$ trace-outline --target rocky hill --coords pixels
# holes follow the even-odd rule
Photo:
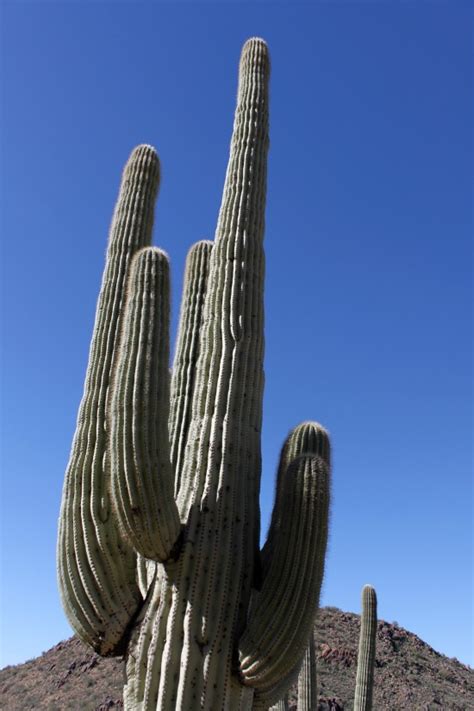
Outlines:
[[[122,708],[123,659],[104,659],[98,656],[75,637],[58,644],[38,658],[21,665],[7,667],[0,671],[0,710],[5,711],[19,711],[25,709],[43,709],[49,711],[104,711]],[[374,711],[396,711],[408,709],[419,711],[474,711],[474,671],[458,661],[439,654],[415,635],[396,625],[380,621],[378,625],[374,699]],[[332,608],[323,608],[319,614],[315,634],[317,647],[319,683],[321,687],[319,707],[317,711],[348,711],[353,708],[359,627],[359,616]],[[290,695],[290,706],[296,709],[296,692],[293,688]]]

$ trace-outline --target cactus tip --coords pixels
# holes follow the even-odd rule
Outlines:
[[[241,63],[241,69],[248,61],[255,62],[268,70],[270,65],[270,57],[267,43],[262,38],[256,37],[252,37],[247,40],[242,47],[240,65]]]
[[[135,170],[136,167],[140,166],[149,170],[151,170],[151,174],[155,173],[156,179],[159,179],[160,175],[160,161],[156,150],[153,146],[146,144],[140,144],[133,149],[125,167],[125,172],[129,173]]]

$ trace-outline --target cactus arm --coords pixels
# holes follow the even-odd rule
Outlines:
[[[176,349],[172,370],[169,425],[171,448],[171,461],[175,476],[175,494],[179,492],[186,445],[192,411],[192,401],[196,378],[196,368],[199,352],[199,339],[203,316],[203,309],[209,273],[209,265],[213,242],[204,240],[194,244],[187,256],[185,269],[184,284]]]
[[[371,711],[372,707],[373,684],[376,644],[377,618],[377,603],[376,592],[372,586],[366,584],[362,591],[362,607],[361,622],[355,692],[354,707],[354,711]]]
[[[284,515],[275,517],[282,522],[273,543],[272,559],[255,606],[251,612],[246,630],[239,644],[240,674],[243,683],[253,687],[260,693],[269,691],[294,670],[301,660],[314,624],[322,581],[327,541],[329,505],[329,469],[327,463],[319,456],[305,454],[294,460],[287,469],[281,489],[280,501],[285,508]]]
[[[134,150],[125,168],[111,228],[105,268],[98,302],[84,390],[63,489],[57,551],[58,581],[63,607],[76,633],[100,654],[106,655],[123,652],[123,638],[141,600],[141,595],[135,580],[135,554],[119,536],[110,509],[105,461],[106,445],[105,415],[107,395],[121,321],[125,281],[130,261],[136,250],[150,243],[154,208],[159,179],[159,163],[155,152],[150,146],[141,146]]]
[[[186,258],[183,294],[181,304],[177,343],[172,372],[170,402],[169,427],[169,435],[171,450],[171,463],[175,478],[175,494],[178,490],[189,422],[195,378],[195,371],[199,348],[199,333],[202,322],[203,306],[209,268],[209,262],[213,243],[209,241],[203,240],[192,246]],[[143,598],[145,598],[156,575],[156,563],[138,554],[137,561],[137,579]]]
[[[318,704],[316,662],[316,656],[314,638],[313,632],[309,639],[308,645],[305,651],[301,668],[298,679],[298,711],[316,711]]]
[[[288,435],[281,450],[277,471],[275,500],[272,512],[272,517],[266,541],[261,553],[262,567],[262,579],[266,576],[272,557],[272,551],[280,529],[282,516],[285,516],[285,506],[282,497],[282,490],[285,479],[284,475],[291,461],[304,454],[311,454],[319,456],[325,461],[330,469],[330,442],[328,432],[317,422],[306,421],[299,424]]]
[[[157,248],[145,248],[134,257],[127,286],[128,293],[125,308],[119,352],[112,381],[109,411],[110,441],[111,496],[120,530],[130,546],[147,559],[164,561],[168,559],[177,540],[181,526],[174,496],[174,484],[170,460],[168,432],[169,388],[169,266],[167,256]]]
[[[213,242],[202,240],[191,247],[186,260],[177,342],[171,377],[169,417],[169,433],[171,466],[174,473],[174,488],[176,497],[180,484],[183,460],[190,420],[195,378],[196,364],[199,352],[199,334],[202,323],[203,307],[209,269],[209,263]],[[137,563],[137,579],[144,599],[155,575],[156,564],[138,554]]]
[[[296,665],[291,672],[282,679],[277,682],[277,684],[261,692],[257,692],[254,697],[254,703],[252,708],[256,711],[267,711],[267,709],[283,699],[287,698],[287,692],[292,686],[298,682],[298,678],[301,665],[301,659],[299,659]]]
[[[330,440],[327,432],[319,423],[308,421],[297,425],[288,435],[281,450],[277,473],[275,501],[272,513],[272,518],[266,542],[262,551],[262,571],[263,581],[267,577],[276,547],[281,535],[281,527],[288,515],[287,505],[285,499],[284,489],[287,484],[285,474],[292,461],[304,455],[311,455],[321,457],[330,469]],[[299,678],[301,659],[297,658],[294,664],[292,671],[284,676],[273,686],[258,690],[255,702],[255,708],[266,708],[284,695],[289,687]],[[259,595],[254,593],[255,602]]]

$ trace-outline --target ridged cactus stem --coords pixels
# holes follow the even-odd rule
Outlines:
[[[177,343],[172,372],[169,428],[171,444],[171,460],[175,475],[175,493],[179,494],[186,445],[192,414],[193,397],[196,385],[196,366],[200,349],[200,334],[203,322],[203,313],[209,273],[209,267],[213,244],[211,241],[202,240],[194,245],[189,252],[186,261]]]
[[[291,678],[295,670],[299,668],[313,625],[318,606],[327,543],[330,487],[328,465],[320,456],[305,454],[295,459],[289,466],[285,474],[281,500],[286,512],[281,517],[281,525],[275,536],[272,559],[262,589],[250,614],[247,628],[239,646],[241,675],[244,683],[255,688],[260,696],[274,703],[273,694],[285,678]]]
[[[111,387],[111,397],[109,409],[110,424],[110,456],[112,499],[119,527],[130,546],[143,556],[151,560],[164,561],[169,558],[177,541],[181,526],[174,496],[174,479],[171,466],[168,432],[169,386],[169,268],[167,256],[156,248],[146,248],[134,257],[128,282],[121,343]]]
[[[171,464],[174,474],[174,484],[175,496],[179,490],[182,465],[191,416],[192,400],[194,391],[196,363],[199,353],[199,340],[202,323],[204,302],[209,271],[209,264],[213,243],[209,241],[203,240],[193,245],[187,256],[184,275],[184,283],[176,349],[172,371],[171,383],[169,423],[170,452]],[[139,555],[137,563],[137,578],[144,598],[156,573],[156,564]]]
[[[377,617],[377,603],[376,592],[372,586],[366,584],[362,591],[362,609],[357,668],[355,696],[354,703],[354,711],[371,711],[372,707],[373,685],[376,645]]]
[[[192,412],[180,482],[178,509],[186,526],[182,552],[177,564],[167,563],[157,591],[153,591],[129,659],[126,698],[130,708],[189,709],[239,708],[251,705],[253,691],[243,687],[232,671],[235,636],[245,620],[254,572],[255,550],[258,539],[258,485],[260,474],[260,439],[263,384],[263,236],[268,138],[268,91],[269,61],[266,45],[260,40],[250,40],[245,46],[241,58],[238,99],[230,157],[216,237],[211,257],[195,379]],[[143,671],[143,682],[134,678]]]
[[[313,632],[311,633],[307,647],[304,654],[303,662],[298,679],[298,711],[316,711],[318,704],[317,682],[316,663],[316,656],[314,638]]]
[[[239,645],[241,673],[245,683],[255,687],[257,694],[256,698],[261,705],[273,703],[282,697],[298,674],[306,645],[313,628],[323,576],[328,532],[330,485],[330,447],[328,434],[318,423],[304,422],[290,432],[281,451],[278,472],[275,501],[269,533],[262,553],[263,567],[263,586],[259,593],[255,594],[246,632]],[[300,570],[306,570],[305,577],[301,577]]]
[[[125,285],[130,262],[135,252],[150,243],[153,220],[153,210],[159,182],[159,162],[155,151],[149,146],[141,146],[134,150],[125,168],[111,228],[105,268],[97,308],[84,391],[63,490],[58,541],[58,579],[63,606],[74,630],[99,653],[105,655],[123,652],[123,638],[141,600],[140,592],[135,580],[135,553],[120,536],[110,509],[108,473],[105,457],[106,449],[106,403],[122,320]]]
[[[282,519],[285,515],[285,505],[282,499],[282,490],[284,485],[286,470],[292,461],[303,454],[311,454],[319,456],[326,462],[329,470],[331,466],[331,459],[329,435],[318,423],[308,421],[298,425],[290,432],[281,450],[277,474],[275,499],[269,533],[262,551],[262,577],[266,576],[272,557],[274,543],[277,537],[277,533],[280,529]]]

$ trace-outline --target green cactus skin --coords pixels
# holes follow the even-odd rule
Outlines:
[[[288,711],[289,709],[288,701],[288,697],[286,694],[285,697],[279,701],[273,706],[267,711]]]
[[[372,586],[366,584],[362,591],[362,609],[357,668],[355,696],[354,703],[354,711],[371,711],[372,707],[373,681],[376,646],[377,616],[377,603],[376,592]]]
[[[131,268],[125,296],[123,278],[117,291],[122,308],[117,319],[122,335],[118,352],[107,362],[108,372],[102,376],[108,388],[106,468],[100,470],[101,481],[109,484],[113,518],[127,554],[133,547],[138,583],[133,582],[134,606],[123,617],[129,621],[121,637],[128,639],[124,706],[132,711],[245,710],[287,681],[300,665],[314,619],[323,573],[328,521],[329,489],[329,463],[327,435],[318,425],[304,425],[311,434],[284,448],[278,479],[276,508],[262,575],[259,547],[259,493],[261,462],[260,444],[263,390],[263,242],[268,140],[268,84],[270,67],[267,46],[258,38],[245,43],[241,56],[237,107],[223,197],[214,244],[200,243],[188,258],[178,343],[171,382],[168,375],[168,295],[166,258],[158,249],[138,250]],[[68,498],[60,514],[66,522],[71,518],[71,502]],[[89,595],[95,606],[101,606],[101,587]],[[66,609],[72,620],[75,614],[74,600]],[[97,636],[108,620],[101,620],[99,629],[90,626]],[[119,263],[131,262],[128,253]],[[92,569],[97,565],[95,558],[88,561]],[[145,599],[137,605],[140,589]],[[82,491],[86,507],[88,489]],[[61,559],[68,563],[67,548]]]
[[[254,686],[258,695],[273,703],[273,694],[276,687],[280,692],[283,679],[288,679],[288,688],[294,675],[294,670],[299,668],[313,625],[318,605],[327,543],[329,503],[329,470],[327,464],[321,457],[305,454],[293,461],[287,469],[282,489],[281,502],[285,509],[280,518],[281,523],[274,540],[272,559],[255,605],[251,611],[246,630],[239,644],[241,676],[246,684]],[[307,571],[301,576],[301,570]]]
[[[287,692],[293,685],[297,683],[302,659],[300,659],[298,664],[293,670],[291,674],[286,676],[277,684],[267,691],[256,694],[254,698],[253,711],[267,711],[268,708],[273,706],[286,699],[288,695]]]
[[[254,598],[246,633],[241,641],[240,647],[242,674],[246,676],[246,683],[256,684],[255,702],[263,709],[281,699],[298,676],[305,648],[312,632],[322,581],[328,532],[329,498],[330,447],[328,432],[317,423],[305,421],[290,432],[281,450],[278,471],[275,502],[267,540],[262,552],[263,587]],[[304,501],[295,500],[295,509],[292,513],[290,503],[298,492],[296,485],[302,488]],[[283,587],[283,580],[287,587],[279,600],[273,592]],[[303,581],[298,574],[299,565],[308,572]],[[308,553],[311,557],[312,567],[308,567]],[[291,611],[287,608],[290,600],[292,605]],[[305,545],[301,548],[301,540],[305,540]]]
[[[209,270],[209,265],[213,242],[203,240],[193,245],[188,254],[185,267],[184,282],[176,351],[172,370],[170,403],[169,432],[171,447],[171,463],[175,476],[175,495],[179,488],[179,478],[191,413],[195,371],[199,349],[199,335],[202,324],[203,308]],[[137,563],[137,578],[144,599],[156,574],[156,563],[139,555]]]
[[[314,637],[311,633],[309,640],[303,659],[303,663],[298,678],[298,711],[316,711],[318,704],[316,661],[316,657]]]
[[[258,539],[258,487],[260,471],[260,440],[263,381],[263,233],[266,173],[269,61],[266,46],[260,39],[247,42],[242,53],[237,108],[223,200],[211,258],[190,424],[177,502],[182,520],[187,522],[180,560],[165,565],[158,575],[138,636],[133,641],[125,695],[130,708],[199,708],[237,708],[251,705],[253,690],[244,688],[232,671],[235,638],[245,621],[254,573],[254,553]]]
[[[192,406],[195,383],[196,367],[199,353],[200,331],[202,327],[204,304],[209,274],[210,259],[213,245],[211,241],[202,240],[191,247],[186,262],[184,283],[176,350],[172,372],[169,428],[171,443],[171,460],[175,475],[175,494],[178,495],[181,482],[180,478],[183,467],[187,437],[192,415]]]
[[[132,548],[145,558],[160,561],[168,560],[179,535],[181,526],[174,496],[174,480],[171,466],[168,433],[169,385],[169,268],[167,256],[157,248],[147,248],[139,252],[133,260],[128,285],[128,297],[124,311],[121,344],[112,381],[109,411],[111,426],[109,447],[112,493],[116,517],[123,536]]]
[[[281,490],[285,479],[284,475],[288,466],[292,460],[304,454],[311,454],[319,456],[325,461],[330,470],[330,444],[328,432],[317,423],[308,421],[301,423],[290,432],[281,450],[277,473],[275,502],[272,513],[272,518],[267,539],[262,550],[262,560],[263,576],[267,574],[269,563],[272,559],[274,541],[280,527],[281,517],[285,515],[285,506],[282,500]]]
[[[63,491],[58,540],[58,582],[63,606],[72,626],[79,636],[99,653],[105,655],[123,652],[122,638],[142,598],[135,580],[135,553],[119,536],[116,522],[111,515],[105,462],[106,442],[105,412],[110,380],[121,324],[121,304],[130,260],[136,251],[150,243],[153,220],[153,211],[159,180],[159,163],[155,150],[148,146],[141,146],[134,150],[124,171],[120,192],[111,227],[106,264],[97,309],[84,390]]]

